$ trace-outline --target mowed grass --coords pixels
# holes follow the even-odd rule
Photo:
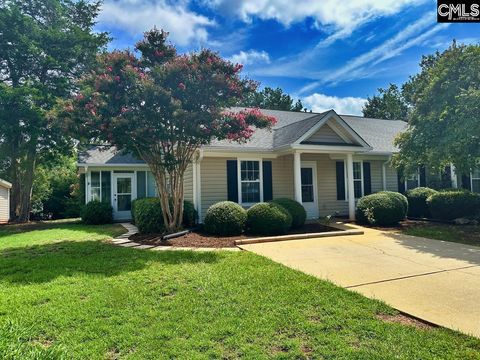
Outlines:
[[[469,245],[480,246],[480,225],[459,225],[428,223],[424,223],[402,229],[402,232],[408,235],[423,237],[440,240],[455,242]]]
[[[233,359],[237,358],[258,359],[269,358],[286,359],[321,358],[386,359],[478,359],[480,355],[480,340],[443,329],[421,329],[396,323],[387,323],[378,318],[378,314],[395,314],[394,310],[385,305],[290,269],[253,254],[244,252],[147,251],[116,247],[103,241],[124,231],[119,225],[89,226],[73,223],[55,223],[29,227],[0,227],[0,359],[116,359],[120,358],[143,359]]]

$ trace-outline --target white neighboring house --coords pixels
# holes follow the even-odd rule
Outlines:
[[[3,224],[8,222],[9,221],[10,213],[10,190],[12,186],[12,184],[4,180],[0,179],[0,224]]]

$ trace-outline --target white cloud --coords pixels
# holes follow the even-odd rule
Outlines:
[[[358,27],[376,18],[396,14],[407,6],[418,6],[428,0],[351,0],[347,1],[329,0],[304,0],[300,1],[284,0],[203,0],[208,6],[219,9],[223,13],[235,15],[247,22],[256,17],[263,19],[273,19],[287,26],[308,18],[314,19],[316,27],[332,30],[333,34],[328,37],[322,45],[328,45],[339,39],[347,37]]]
[[[249,65],[261,63],[270,63],[270,58],[268,53],[264,51],[248,50],[250,51],[240,51],[239,53],[232,56],[229,59],[231,62],[245,65]]]
[[[362,108],[367,100],[365,98],[355,97],[344,97],[330,96],[323,94],[315,93],[302,99],[303,105],[308,108],[315,112],[321,112],[333,109],[339,114],[360,115],[362,114]]]
[[[182,1],[174,4],[169,3],[165,0],[152,1],[146,0],[106,0],[102,6],[102,10],[99,16],[99,24],[107,27],[126,31],[135,36],[139,35],[155,26],[170,32],[170,40],[178,45],[185,46],[193,42],[205,43],[208,39],[208,33],[207,28],[215,24],[212,20],[189,10],[186,3]]]
[[[440,24],[432,26],[432,18],[431,14],[427,14],[398,33],[380,45],[365,53],[354,58],[339,68],[322,75],[320,80],[307,85],[298,92],[303,93],[311,91],[316,87],[322,84],[333,84],[369,76],[372,72],[376,72],[379,64],[387,60],[399,55],[404,51],[416,45],[422,44],[425,40],[430,38],[439,31],[449,26],[449,24]]]

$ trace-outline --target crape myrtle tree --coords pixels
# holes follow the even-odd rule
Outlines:
[[[11,195],[11,218],[18,221],[28,221],[31,209],[32,188],[38,164],[56,153],[68,153],[72,148],[72,141],[60,130],[64,129],[49,114],[59,97],[69,97],[74,89],[75,82],[89,67],[94,61],[98,52],[108,41],[108,36],[104,33],[94,32],[95,19],[99,11],[100,3],[80,0],[0,0],[0,175],[13,183]]]
[[[82,80],[80,92],[64,106],[63,115],[89,136],[116,146],[118,150],[126,150],[142,158],[149,166],[155,178],[161,204],[166,231],[175,231],[181,226],[184,200],[183,183],[185,170],[200,147],[209,143],[214,139],[227,139],[238,142],[246,141],[253,133],[255,127],[260,128],[270,127],[276,120],[255,109],[233,112],[226,109],[257,89],[257,83],[239,76],[242,66],[222,59],[218,54],[206,49],[188,54],[179,55],[174,47],[165,40],[169,34],[156,28],[145,33],[144,39],[136,44],[136,50],[141,54],[138,58],[128,51],[116,51],[100,56],[97,67]]]
[[[408,82],[403,85],[402,92],[411,107],[408,129],[395,140],[401,151],[393,157],[393,161],[395,166],[407,173],[414,173],[420,164],[428,164],[433,170],[441,170],[447,165],[453,162],[459,174],[467,174],[474,168],[480,166],[480,45],[458,45],[454,42],[449,48],[441,53],[423,57],[420,73],[410,78]]]

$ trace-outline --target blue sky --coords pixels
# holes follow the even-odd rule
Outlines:
[[[385,87],[390,83],[400,84],[418,71],[418,64],[422,55],[445,49],[454,38],[460,43],[480,43],[480,24],[436,24],[436,2],[429,0],[353,0],[340,2],[336,0],[183,0],[174,2],[166,0],[105,0],[97,27],[101,31],[109,31],[114,39],[110,48],[132,48],[134,43],[142,36],[142,32],[155,26],[170,32],[170,39],[182,53],[206,47],[219,51],[222,56],[245,65],[243,74],[261,82],[262,86],[280,87],[293,96],[301,99],[308,108],[318,111],[334,108],[339,113],[360,114],[362,106],[367,96],[372,96],[378,87]]]

